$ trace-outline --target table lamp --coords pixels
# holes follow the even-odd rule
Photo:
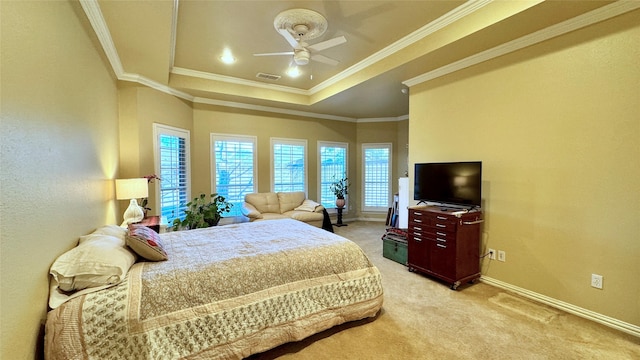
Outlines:
[[[126,227],[131,223],[140,222],[144,217],[143,209],[138,204],[137,199],[148,197],[148,182],[146,178],[135,178],[131,179],[115,179],[116,193],[116,198],[119,200],[124,200],[129,199],[130,203],[123,215],[123,222],[120,227]]]

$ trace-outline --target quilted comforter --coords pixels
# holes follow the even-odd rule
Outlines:
[[[240,224],[162,234],[161,238],[170,260],[162,262],[140,262],[133,265],[124,281],[115,286],[75,298],[49,312],[46,325],[45,350],[48,359],[238,359],[267,350],[287,342],[296,341],[344,322],[375,316],[382,306],[383,296],[380,274],[356,244],[339,236],[294,220],[285,219]]]

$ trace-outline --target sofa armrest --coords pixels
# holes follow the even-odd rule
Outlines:
[[[250,219],[259,219],[263,218],[262,214],[252,205],[250,203],[244,202],[243,203],[241,209],[242,214]]]
[[[322,213],[325,208],[321,205],[318,205],[314,211],[314,212],[321,213]]]

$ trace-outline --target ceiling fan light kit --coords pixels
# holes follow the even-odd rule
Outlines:
[[[308,52],[306,49],[296,50],[294,52],[294,62],[298,65],[306,65],[309,63],[310,55],[309,50]]]
[[[342,36],[311,45],[309,45],[306,41],[314,39],[323,35],[327,29],[328,24],[326,18],[320,14],[314,11],[306,9],[291,9],[282,12],[276,16],[274,23],[274,27],[278,33],[282,35],[293,48],[292,52],[258,53],[253,56],[266,56],[293,55],[293,60],[295,64],[300,66],[307,65],[311,60],[330,65],[337,65],[339,61],[316,53],[329,48],[342,44],[346,42],[346,38]]]

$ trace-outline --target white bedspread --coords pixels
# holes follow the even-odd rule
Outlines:
[[[170,259],[164,262],[140,262],[131,268],[124,282],[116,286],[76,298],[51,311],[46,326],[46,359],[215,359],[242,358],[291,341],[296,341],[339,324],[376,315],[382,305],[383,295],[380,274],[356,244],[337,235],[295,220],[284,219],[240,224],[161,234]]]

